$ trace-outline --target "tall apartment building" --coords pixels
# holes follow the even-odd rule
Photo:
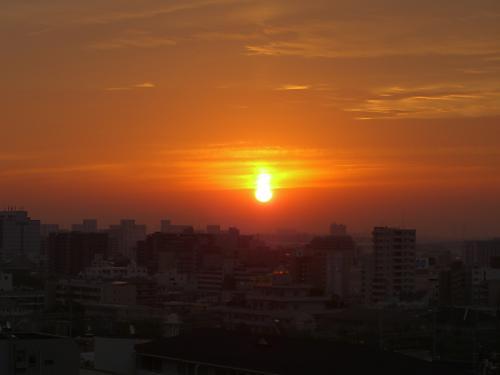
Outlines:
[[[0,211],[0,260],[7,260],[20,255],[33,256],[39,255],[40,249],[40,221],[31,219],[26,211],[10,209],[5,211]]]
[[[112,241],[113,253],[122,255],[132,260],[136,260],[136,253],[137,243],[144,240],[146,237],[146,226],[144,225],[136,224],[135,220],[127,219],[122,219],[118,225],[111,225],[109,229],[109,234]]]
[[[415,289],[416,247],[416,230],[385,227],[375,227],[372,233],[373,238],[374,256],[374,275],[372,287],[372,303],[397,301],[413,293]]]
[[[338,236],[317,237],[313,239],[302,252],[297,254],[292,261],[291,271],[293,282],[307,284],[321,291],[327,295],[334,295],[345,300],[350,297],[350,281],[351,271],[355,254],[355,243],[351,236]]]

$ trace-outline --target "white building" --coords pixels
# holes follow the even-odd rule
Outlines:
[[[40,221],[31,219],[26,211],[14,210],[7,210],[5,211],[0,211],[0,259],[7,260],[22,255],[30,257],[35,257],[39,255],[40,249]]]

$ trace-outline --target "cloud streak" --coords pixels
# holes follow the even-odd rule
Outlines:
[[[347,111],[357,113],[357,118],[363,120],[378,119],[433,118],[468,117],[493,116],[500,115],[500,90],[479,88],[451,86],[447,87],[433,87],[411,88],[395,87],[379,91],[373,96],[359,103],[356,107],[348,108]]]
[[[110,87],[105,89],[107,91],[126,91],[136,89],[147,89],[156,88],[155,84],[151,82],[142,82],[144,83],[139,83],[127,86]]]

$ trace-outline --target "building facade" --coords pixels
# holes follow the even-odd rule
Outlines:
[[[0,211],[0,259],[5,261],[20,256],[35,257],[39,255],[40,249],[40,221],[31,219],[26,211],[12,209],[10,210]]]
[[[385,227],[375,227],[372,233],[373,238],[374,260],[374,275],[372,289],[372,303],[395,302],[413,294],[415,290],[416,246],[416,231],[412,229],[405,229]]]

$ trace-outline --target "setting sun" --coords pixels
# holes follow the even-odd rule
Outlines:
[[[272,199],[273,195],[271,187],[271,175],[266,173],[262,173],[258,175],[257,181],[257,185],[256,189],[255,194],[256,199],[260,202],[265,203],[269,202]]]

